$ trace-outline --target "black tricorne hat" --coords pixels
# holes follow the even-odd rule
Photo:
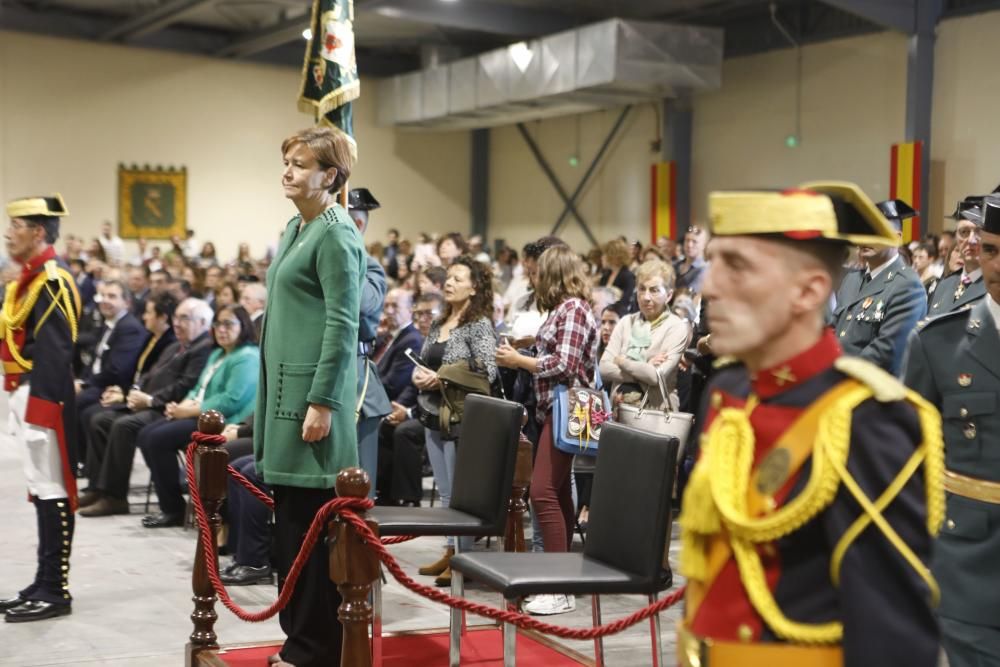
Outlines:
[[[348,197],[348,210],[354,210],[372,211],[380,208],[380,204],[367,188],[355,188],[350,191]]]

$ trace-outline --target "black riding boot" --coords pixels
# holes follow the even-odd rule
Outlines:
[[[75,518],[66,498],[50,500],[35,500],[39,532],[38,565],[35,582],[19,594],[26,602],[6,610],[5,620],[9,622],[25,622],[45,619],[69,614],[72,599],[68,587],[69,564],[75,523]]]

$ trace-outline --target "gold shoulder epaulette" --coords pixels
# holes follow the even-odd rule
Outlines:
[[[723,368],[740,363],[738,359],[734,357],[730,356],[723,356],[717,358],[712,365],[714,369],[719,369]]]
[[[906,387],[898,379],[874,364],[858,357],[842,356],[835,361],[834,367],[846,375],[862,383],[871,389],[875,399],[881,402],[899,401],[906,398]]]
[[[58,280],[59,277],[58,264],[55,260],[49,260],[45,262],[44,267],[46,272],[47,280],[52,281]]]

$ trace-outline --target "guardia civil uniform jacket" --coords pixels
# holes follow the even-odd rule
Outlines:
[[[978,270],[967,276],[960,270],[943,277],[937,284],[934,290],[929,296],[929,304],[927,314],[932,317],[945,314],[952,311],[961,310],[983,298],[986,292],[981,270]]]
[[[0,325],[0,355],[4,370],[4,390],[13,392],[24,383],[29,383],[29,397],[24,419],[27,423],[54,431],[58,441],[62,464],[62,480],[67,492],[71,509],[75,510],[77,499],[75,476],[77,457],[75,444],[73,439],[75,412],[72,364],[80,303],[75,284],[64,263],[57,257],[54,247],[49,246],[45,251],[23,264],[19,279],[7,285]]]
[[[874,277],[866,281],[867,270],[853,270],[846,275],[837,294],[837,306],[834,312],[833,325],[839,342],[846,354],[858,356],[871,362],[893,375],[900,375],[908,337],[927,311],[927,297],[918,275],[897,256]]]
[[[996,576],[1000,569],[1000,487],[1000,338],[996,326],[1000,307],[987,295],[968,310],[950,313],[927,321],[912,338],[905,373],[905,382],[941,410],[945,443],[947,507],[946,519],[934,551],[933,571],[941,587],[940,616],[974,626],[992,627],[994,632],[1000,632],[1000,590]]]

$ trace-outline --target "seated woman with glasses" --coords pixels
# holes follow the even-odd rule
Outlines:
[[[227,423],[241,422],[253,409],[258,382],[260,358],[254,327],[245,309],[239,306],[227,306],[217,312],[211,326],[217,347],[210,355],[196,385],[182,402],[167,404],[165,411],[166,419],[147,426],[138,434],[137,443],[149,468],[159,501],[160,513],[144,517],[142,522],[145,527],[152,528],[182,525],[185,505],[182,496],[177,452],[186,448],[197,425],[197,419],[203,411],[214,410],[221,412]]]

